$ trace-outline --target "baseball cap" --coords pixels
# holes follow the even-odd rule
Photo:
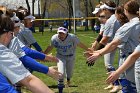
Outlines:
[[[31,19],[31,22],[35,20],[35,17],[31,15],[27,15],[29,16],[24,17],[24,19]]]
[[[63,27],[59,27],[57,33],[62,32],[62,33],[67,34],[68,32],[68,30],[67,29]]]
[[[91,13],[96,14],[100,11],[99,10],[101,9],[96,7],[94,11]]]

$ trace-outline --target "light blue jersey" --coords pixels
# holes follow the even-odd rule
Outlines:
[[[140,43],[135,49],[135,51],[140,52]]]
[[[22,46],[24,46],[19,40],[17,37],[13,37],[13,38],[8,46],[9,49],[19,58],[25,56],[25,52],[22,50]]]
[[[116,38],[122,41],[121,42],[121,43],[118,47],[121,51],[124,55],[125,54],[132,53],[136,47],[139,43],[140,31],[140,22],[138,17],[136,17],[132,19],[127,23],[125,24],[121,27],[120,27],[115,35],[114,39],[116,39]]]
[[[35,38],[34,38],[30,29],[25,27],[18,33],[18,35],[17,36],[22,43],[27,46],[29,46],[34,43],[36,42]]]
[[[120,27],[121,26],[119,21],[117,19],[114,13],[106,22],[104,28],[103,36],[111,37],[109,38],[109,42],[113,40],[111,39],[113,39],[116,32]]]
[[[121,41],[121,43],[118,47],[120,51],[120,56],[119,65],[122,65],[127,57],[134,51],[135,47],[139,44],[140,28],[140,22],[138,17],[136,17],[132,19],[127,23],[125,24],[121,27],[120,27],[115,35],[114,39],[117,39]],[[125,78],[130,81],[134,83],[135,83],[134,70],[134,65],[132,66],[125,71],[123,75],[122,73],[120,76],[120,78]]]
[[[22,63],[13,52],[6,47],[4,45],[0,44],[0,72],[10,80],[12,84],[14,84],[18,82],[31,74],[23,65]]]
[[[75,53],[76,47],[78,43],[80,43],[79,39],[73,34],[68,34],[68,35],[64,41],[63,41],[58,38],[58,34],[54,34],[56,35],[52,36],[51,41],[51,45],[55,47],[57,51],[57,54],[60,55],[74,55]]]

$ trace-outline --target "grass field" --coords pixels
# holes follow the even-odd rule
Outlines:
[[[88,67],[86,64],[86,60],[84,56],[83,55],[83,50],[79,48],[77,48],[76,53],[75,67],[74,69],[73,78],[71,79],[71,83],[72,87],[66,88],[64,89],[64,93],[110,93],[108,92],[109,91],[102,89],[108,85],[105,82],[106,77],[107,77],[105,68],[104,66],[103,57],[98,60],[97,60],[96,64],[92,67]],[[42,36],[42,34],[38,32],[34,33],[34,35],[37,41],[41,46],[43,49],[43,50],[49,45],[50,41],[52,35],[56,33],[56,31],[51,32],[47,31],[46,30]],[[89,47],[91,46],[91,42],[96,38],[97,35],[98,34],[91,31],[77,31],[76,34],[79,37],[80,41],[84,43]],[[57,93],[58,93],[57,86],[57,81],[56,81],[49,77],[45,75],[36,72],[32,73],[35,75],[45,82],[51,89]],[[53,66],[57,64],[53,63],[45,63],[45,65],[49,66]],[[117,64],[117,57],[116,55],[115,62],[115,67]],[[54,54],[52,55],[55,55],[55,49],[52,50],[54,51],[50,51]],[[28,91],[25,93],[29,93]]]

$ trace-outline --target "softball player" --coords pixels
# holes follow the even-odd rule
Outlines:
[[[137,13],[138,9],[139,11],[139,6],[137,2],[133,0],[129,1],[124,5],[124,12],[125,14],[129,20],[129,22],[125,24],[121,27],[120,27],[115,35],[115,36],[112,42],[109,44],[104,48],[100,50],[95,53],[90,57],[89,56],[88,61],[95,60],[100,56],[107,53],[112,51],[118,47],[120,51],[120,58],[119,65],[122,65],[124,61],[127,57],[129,55],[133,52],[135,48],[139,43],[140,27],[140,23]],[[126,70],[124,74],[120,75],[120,80],[121,78],[120,82],[122,86],[122,89],[123,93],[136,93],[135,85],[134,72],[134,65],[132,66],[128,69]]]
[[[140,57],[139,59],[140,55],[140,43],[136,48],[134,52],[130,55],[128,57],[125,61],[124,64],[123,64],[115,71],[110,74],[106,81],[107,83],[114,82],[114,80],[115,80],[120,77],[118,76],[121,74],[130,67],[134,64],[135,64],[135,79],[137,91],[137,93],[140,93],[140,78],[139,80],[140,74],[139,75],[140,70],[140,66],[139,68],[140,61]]]
[[[55,47],[57,52],[56,56],[58,56],[56,57],[60,60],[57,64],[58,68],[58,71],[62,73],[64,75],[65,72],[66,74],[66,75],[68,86],[70,82],[70,80],[72,76],[74,65],[75,56],[75,52],[77,45],[85,50],[89,50],[84,44],[80,42],[78,38],[73,34],[68,33],[68,30],[67,29],[63,27],[59,27],[57,32],[58,34],[53,35],[51,39],[51,42],[50,47],[49,45],[45,51],[45,53],[47,53],[53,49],[53,47]],[[63,82],[63,80],[64,76],[63,78],[59,80],[58,86],[59,90],[59,93],[62,93],[64,85]]]
[[[115,15],[115,9],[116,5],[115,3],[111,1],[109,1],[105,2],[102,6],[101,4],[100,9],[106,13],[104,17],[106,16],[107,21],[103,23],[105,24],[101,34],[100,33],[96,41],[99,42],[99,47],[98,45],[97,50],[101,49],[102,48],[110,42],[111,42],[114,37],[115,33],[118,29],[120,27],[120,23],[117,19]],[[116,70],[115,69],[113,65],[114,59],[114,58],[116,50],[115,50],[110,53],[105,54],[104,56],[104,60],[105,66],[108,72]],[[111,83],[108,87],[103,88],[106,89],[113,89],[110,92],[118,91],[119,89],[118,84],[119,86],[119,84],[117,80],[114,84],[114,87]],[[99,15],[99,17],[101,21],[101,17]]]
[[[32,31],[28,28],[32,27],[32,23],[34,20],[33,16],[29,15],[30,16],[26,16],[24,19],[24,24],[25,28],[24,26],[21,31],[19,33],[17,37],[19,38],[19,39],[25,46],[30,47],[32,44],[34,46],[37,51],[41,52],[43,50],[41,48],[35,39],[32,34]]]
[[[46,56],[46,55],[35,50],[33,50],[29,48],[28,48],[21,42],[20,41],[17,37],[13,36],[13,37],[9,45],[8,46],[9,49],[21,60],[24,66],[32,71],[36,71],[46,74],[48,73],[49,75],[56,79],[58,79],[60,73],[57,73],[57,71],[50,67],[48,67],[44,65],[41,64],[35,60],[33,59],[38,59],[42,60],[46,59],[51,61],[55,61],[57,62],[56,58],[52,56]],[[14,32],[17,33],[18,33],[18,32],[20,28],[20,22],[16,23],[14,25]],[[26,52],[25,53],[23,48],[26,48]],[[12,20],[15,20],[13,17]]]
[[[9,17],[2,17],[0,23],[1,21],[0,26],[0,72],[10,80],[12,84],[19,83],[23,84],[24,85],[30,90],[35,93],[42,93],[46,92],[53,93],[44,83],[34,76],[26,69],[25,68],[22,64],[20,60],[17,57],[17,56],[12,53],[11,50],[10,50],[6,47],[9,43],[12,38],[12,35],[11,34],[14,28],[13,23],[10,19]]]

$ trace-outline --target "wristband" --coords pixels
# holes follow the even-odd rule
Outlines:
[[[106,46],[100,43],[99,44],[99,45],[97,49],[98,50],[99,50],[105,47]]]
[[[96,40],[98,43],[100,42],[103,36],[100,34],[99,34]]]

